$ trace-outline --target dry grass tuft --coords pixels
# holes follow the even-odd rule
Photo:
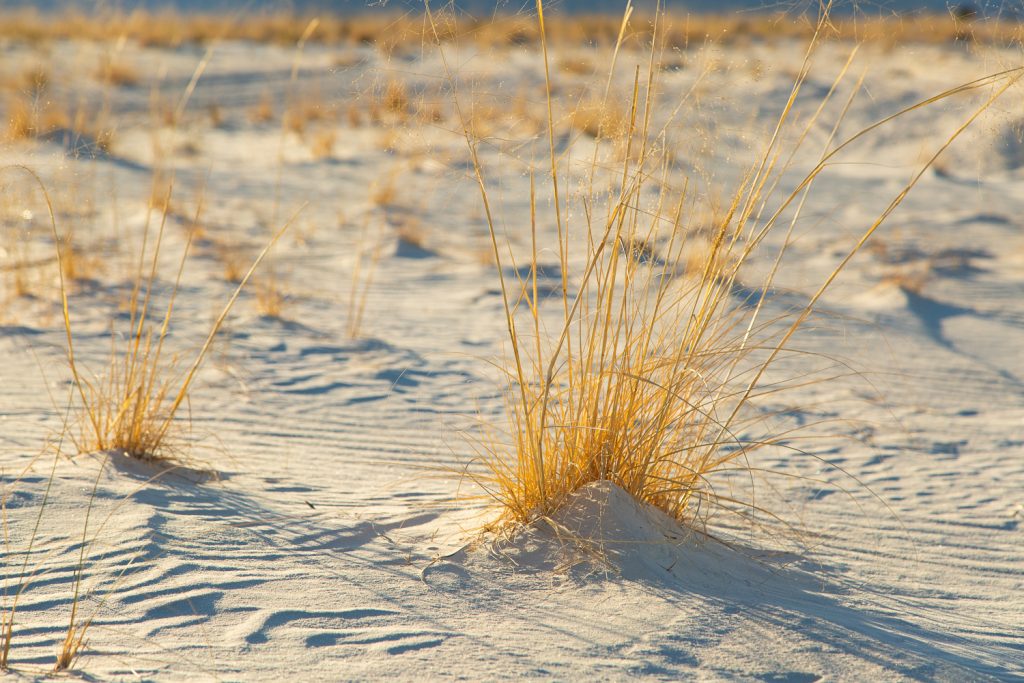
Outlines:
[[[249,118],[252,123],[263,124],[273,122],[275,115],[272,98],[269,92],[265,92],[261,97],[258,103],[252,107],[249,113]]]
[[[167,301],[162,315],[155,313],[160,255],[163,244],[171,192],[169,187],[154,242],[148,219],[139,254],[128,305],[129,323],[126,336],[114,334],[109,362],[104,373],[87,373],[76,358],[71,308],[66,284],[63,277],[65,256],[52,205],[41,179],[28,169],[46,196],[57,253],[68,360],[79,405],[79,430],[72,437],[79,452],[116,451],[147,461],[182,459],[181,442],[174,437],[182,425],[175,419],[179,409],[188,401],[193,381],[222,325],[242,290],[270,249],[293,221],[286,223],[261,252],[240,282],[211,328],[207,337],[192,363],[183,374],[176,372],[174,359],[166,359],[165,346],[171,330],[175,305],[191,243],[191,236],[183,249],[177,272],[166,295]],[[76,633],[73,623],[61,658],[69,662],[81,648],[84,628]],[[192,224],[198,224],[203,204],[200,199]]]
[[[211,104],[207,107],[207,111],[209,118],[210,125],[214,128],[219,128],[223,127],[225,122],[223,109],[218,104]]]
[[[61,262],[64,281],[71,284],[95,279],[96,275],[104,270],[104,264],[102,258],[90,253],[74,240],[71,234],[62,237],[62,252],[64,256]]]
[[[120,349],[113,349],[106,373],[95,379],[88,379],[79,369],[73,353],[70,311],[66,307],[65,315],[70,363],[83,408],[81,431],[74,441],[80,452],[105,451],[121,451],[132,457],[149,460],[172,459],[180,455],[167,437],[176,411],[187,394],[187,386],[175,396],[173,377],[163,355],[163,347],[168,333],[181,274],[188,250],[183,252],[179,271],[161,323],[155,328],[149,317],[156,282],[157,266],[167,215],[165,210],[150,259],[148,275],[145,268],[146,239],[144,239],[128,309],[130,315],[129,332]],[[62,269],[65,255],[60,251]]]
[[[242,280],[249,262],[244,253],[237,245],[211,238],[211,244],[214,256],[220,263],[223,269],[223,276],[225,281],[236,284]]]
[[[369,194],[372,203],[378,206],[385,207],[394,203],[398,195],[397,184],[398,174],[397,169],[376,180],[371,186]]]
[[[579,76],[593,76],[596,71],[596,66],[593,60],[588,56],[574,55],[570,57],[565,57],[558,61],[558,71],[568,74]]]
[[[257,309],[262,316],[275,319],[281,319],[287,298],[282,289],[282,284],[274,269],[269,269],[265,275],[257,279],[255,286],[255,293]]]
[[[158,169],[154,171],[151,182],[150,196],[148,202],[149,209],[156,209],[162,211],[165,215],[171,213],[171,205],[173,185],[173,175],[165,170]]]
[[[403,115],[408,111],[410,104],[410,100],[405,83],[396,79],[392,79],[388,81],[383,90],[380,99],[382,108],[387,112],[398,115]]]
[[[35,96],[42,94],[51,82],[51,75],[47,67],[41,64],[34,64],[25,69],[21,74],[21,88]]]
[[[614,103],[598,100],[589,100],[579,104],[572,113],[570,120],[572,127],[594,138],[617,140],[622,138],[627,132],[629,124],[628,113],[624,111]]]
[[[313,92],[295,99],[285,111],[283,121],[284,127],[301,137],[305,134],[310,125],[316,123],[333,123],[337,118],[336,107],[323,101],[319,93]]]
[[[606,171],[598,148],[589,167],[576,176],[558,160],[572,155],[558,148],[542,1],[537,2],[537,27],[547,80],[550,214],[544,222],[557,228],[557,241],[549,245],[538,232],[537,199],[530,190],[532,250],[528,275],[510,283],[501,264],[508,259],[499,222],[493,217],[485,169],[480,161],[470,122],[455,98],[484,207],[504,300],[509,348],[506,367],[508,429],[489,428],[477,444],[485,472],[471,475],[501,511],[500,524],[526,524],[551,515],[576,491],[594,481],[608,480],[687,525],[703,530],[712,511],[724,511],[750,521],[779,520],[756,505],[748,482],[758,470],[755,455],[766,448],[798,453],[799,434],[775,432],[755,407],[760,397],[782,391],[786,385],[762,382],[777,360],[791,353],[788,343],[812,314],[815,304],[853,256],[905,197],[928,167],[913,177],[871,224],[803,308],[779,318],[766,313],[766,299],[789,243],[796,216],[819,174],[854,141],[900,115],[965,91],[991,88],[990,97],[945,141],[944,149],[1009,86],[1021,78],[1022,69],[992,75],[909,107],[838,144],[831,137],[823,144],[819,163],[788,196],[772,197],[776,183],[846,76],[844,67],[817,110],[804,117],[794,110],[817,40],[828,24],[820,22],[775,132],[710,228],[686,188],[672,191],[663,134],[652,122],[651,110],[657,88],[657,46],[648,60],[650,73],[636,78],[628,111],[614,126],[623,126],[621,167]],[[778,253],[767,254],[770,269],[748,296],[737,297],[742,272],[772,230],[786,232]],[[558,253],[562,296],[547,304],[538,285],[538,253]],[[628,11],[613,43],[613,63],[630,25]],[[605,123],[592,124],[600,149]],[[566,192],[582,180],[582,192]]]
[[[119,59],[109,56],[102,59],[96,73],[96,78],[105,84],[120,87],[125,87],[137,85],[141,79],[140,73],[135,67]]]
[[[363,124],[363,117],[359,108],[354,104],[350,104],[346,110],[346,119],[349,127],[354,128],[360,128]]]
[[[427,250],[427,232],[419,218],[413,215],[404,215],[398,222],[396,228],[397,237],[400,242],[421,250]]]
[[[86,634],[92,622],[91,618],[79,623],[75,622],[78,605],[76,601],[72,614],[71,622],[60,648],[57,653],[54,666],[54,672],[61,672],[72,669],[87,645]]]

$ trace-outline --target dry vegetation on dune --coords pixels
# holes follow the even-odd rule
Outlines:
[[[1022,23],[1009,19],[980,19],[967,12],[834,17],[822,28],[809,18],[780,12],[759,14],[668,14],[659,19],[661,39],[670,50],[713,41],[720,44],[758,40],[809,39],[822,29],[828,36],[851,41],[894,44],[972,41],[987,44],[1021,43]],[[171,10],[85,13],[66,11],[56,14],[9,10],[0,12],[0,37],[29,42],[65,39],[84,39],[104,42],[127,38],[142,46],[173,47],[188,43],[207,43],[224,39],[290,45],[300,41],[312,17],[277,11],[243,18],[236,14],[182,14]],[[318,30],[311,40],[327,44],[375,44],[389,56],[397,50],[417,50],[437,37],[447,41],[471,41],[483,46],[537,44],[540,38],[537,23],[525,15],[501,15],[478,18],[446,15],[429,32],[421,15],[381,12],[346,17],[335,15],[318,15]],[[549,17],[544,37],[552,44],[613,46],[618,41],[619,21],[611,15],[555,16]],[[650,21],[636,22],[624,38],[626,44],[638,48],[650,43]],[[124,75],[116,81],[133,82],[138,74],[115,63],[100,71],[102,76]]]

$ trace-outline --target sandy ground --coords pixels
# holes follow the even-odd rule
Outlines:
[[[14,680],[44,677],[67,627],[84,539],[82,615],[94,617],[76,675],[98,679],[547,679],[868,680],[1024,680],[1024,145],[1020,141],[1021,92],[1012,92],[950,149],[837,282],[794,345],[810,353],[780,363],[778,377],[795,377],[843,361],[855,374],[790,390],[759,405],[785,428],[805,422],[824,437],[806,458],[767,452],[756,465],[804,479],[765,479],[758,500],[802,531],[780,536],[729,528],[734,549],[687,535],[605,487],[583,492],[566,525],[614,539],[602,561],[572,562],[541,527],[494,546],[469,546],[482,504],[452,498],[472,487],[438,471],[464,468],[474,452],[464,436],[480,417],[500,421],[505,404],[491,361],[503,357],[504,318],[480,203],[436,52],[382,57],[370,48],[304,50],[235,44],[217,45],[176,130],[164,125],[153,102],[178,103],[205,52],[124,47],[119,56],[142,75],[136,84],[106,87],[92,76],[106,47],[68,42],[40,51],[10,44],[3,49],[9,72],[42,61],[50,66],[49,94],[109,107],[117,132],[107,153],[66,132],[3,145],[1,161],[37,169],[55,198],[60,226],[93,261],[70,300],[81,362],[97,372],[106,364],[111,328],[123,333],[126,299],[155,169],[175,170],[175,188],[157,294],[166,297],[201,188],[206,192],[201,234],[186,265],[169,344],[188,362],[232,290],[224,275],[232,254],[247,262],[293,212],[305,206],[267,265],[285,298],[279,318],[260,314],[257,285],[244,292],[190,398],[192,457],[220,473],[215,483],[187,470],[166,474],[114,454],[59,458],[43,446],[60,434],[69,381],[45,208],[18,170],[5,169],[4,276],[10,279],[19,249],[28,252],[30,295],[16,298],[7,283],[0,324],[0,461],[5,509],[4,608],[20,595],[11,654]],[[660,74],[659,121],[691,92],[669,129],[680,177],[690,174],[702,197],[723,201],[770,133],[801,61],[802,46],[783,44],[680,52]],[[815,185],[767,306],[778,315],[802,305],[912,173],[990,90],[949,100],[874,132]],[[450,51],[463,102],[475,101],[487,141],[480,146],[501,225],[518,253],[529,247],[529,165],[544,163],[542,67],[534,48],[492,54]],[[866,46],[850,71],[867,78],[839,132],[840,139],[918,99],[1021,61],[1014,51]],[[811,113],[849,54],[849,45],[824,47],[799,104]],[[811,168],[849,89],[830,108],[781,184],[785,189]],[[405,83],[412,109],[440,108],[440,115],[371,114],[375,94],[396,78]],[[570,107],[584,85],[601,89],[604,79],[566,66],[555,70],[558,102]],[[334,112],[299,135],[279,125],[289,101]],[[565,165],[591,158],[588,139],[565,128],[557,144],[577,144]],[[366,295],[364,319],[351,338],[353,280]],[[639,54],[624,55],[617,84],[628,88]],[[605,54],[581,49],[555,59],[600,64]],[[768,265],[781,235],[770,239],[751,272]],[[277,118],[265,124],[251,120],[265,99]],[[314,149],[332,131],[331,149]]]

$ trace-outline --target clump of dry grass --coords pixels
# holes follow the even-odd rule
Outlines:
[[[238,245],[211,238],[211,245],[214,257],[219,261],[223,269],[223,276],[226,282],[239,283],[244,275],[249,262]]]
[[[385,85],[382,90],[379,97],[379,103],[382,110],[400,119],[405,117],[409,111],[410,103],[410,98],[405,83],[397,79],[390,79]]]
[[[69,293],[64,277],[66,254],[58,231],[52,203],[41,180],[29,171],[42,189],[50,210],[51,228],[56,244],[68,362],[79,404],[79,429],[72,437],[79,452],[117,451],[142,460],[157,461],[179,458],[183,456],[174,437],[181,424],[175,419],[179,410],[189,397],[192,384],[214,340],[240,293],[268,252],[291,223],[287,223],[262,250],[238,285],[208,333],[206,340],[185,372],[180,374],[164,354],[171,327],[182,275],[191,244],[191,236],[187,241],[162,314],[154,314],[159,259],[163,243],[171,192],[169,188],[153,245],[149,244],[153,236],[147,219],[128,305],[129,323],[126,336],[114,335],[108,367],[102,373],[92,374],[82,367],[76,355]],[[73,626],[63,651],[73,656],[83,645]],[[193,224],[198,224],[203,202],[200,198]]]
[[[6,110],[7,120],[6,141],[13,142],[30,139],[58,130],[72,127],[73,121],[65,103],[59,100],[45,99],[29,94],[22,93],[8,98]],[[86,132],[83,130],[78,130],[76,125],[76,132]]]
[[[109,120],[109,112],[103,109],[95,111],[82,101],[74,108],[63,98],[44,97],[32,92],[21,91],[7,96],[5,104],[6,127],[0,137],[5,142],[16,143],[50,135],[68,136],[76,140],[76,151],[101,152],[109,151],[114,139],[114,133]],[[92,149],[86,149],[85,141],[91,143]]]
[[[397,185],[398,173],[396,169],[377,179],[370,187],[369,196],[373,204],[378,206],[385,207],[395,202],[398,195]]]
[[[315,159],[326,159],[333,156],[335,147],[337,143],[337,132],[332,128],[319,130],[312,138],[310,145],[310,149],[312,154]]]
[[[32,137],[36,130],[36,117],[31,101],[24,97],[9,98],[7,109],[7,122],[6,141],[17,141]]]
[[[359,108],[354,104],[350,104],[346,110],[346,120],[349,127],[354,128],[358,128],[363,125],[363,117]]]
[[[313,92],[294,99],[288,107],[284,114],[283,121],[284,127],[301,137],[305,134],[310,125],[316,123],[333,123],[337,118],[337,113],[334,107],[323,100],[318,93]]]
[[[96,73],[96,78],[105,84],[117,87],[124,87],[137,85],[141,78],[139,71],[132,65],[118,57],[107,55],[101,61]]]
[[[564,73],[579,76],[590,76],[594,75],[596,66],[590,57],[576,54],[571,56],[563,57],[558,63],[558,70]]]
[[[427,249],[427,234],[420,220],[414,216],[409,215],[402,218],[397,226],[397,236],[400,241],[420,249]]]
[[[73,232],[61,237],[63,243],[61,248],[64,257],[61,261],[61,265],[63,278],[66,283],[78,283],[92,279],[104,268],[103,260],[98,256],[90,253],[80,244],[76,241]]]
[[[428,101],[425,96],[419,98],[415,105],[415,114],[416,118],[420,123],[429,124],[434,124],[441,123],[445,118],[445,113],[444,109],[439,103],[432,101]]]
[[[283,290],[281,280],[274,269],[268,269],[265,275],[257,279],[255,289],[255,294],[257,309],[262,316],[275,319],[281,319],[287,298]]]
[[[629,122],[627,113],[614,103],[595,99],[582,102],[575,107],[571,115],[570,120],[572,127],[594,138],[620,139],[626,134]]]
[[[888,273],[881,278],[880,284],[893,286],[905,292],[920,295],[931,278],[932,274],[926,267],[913,270],[899,270]]]
[[[554,514],[577,489],[604,479],[688,525],[703,530],[711,510],[723,510],[746,519],[776,516],[759,508],[740,482],[760,470],[754,458],[760,450],[776,448],[797,452],[797,434],[772,432],[754,406],[760,397],[783,390],[785,385],[761,383],[779,358],[791,353],[789,342],[810,316],[818,300],[854,255],[900,203],[928,167],[922,168],[868,227],[802,309],[782,318],[767,318],[766,298],[790,241],[796,221],[805,197],[826,165],[854,141],[900,115],[954,94],[989,87],[993,94],[943,145],[943,149],[1008,87],[1022,77],[1020,69],[976,81],[907,108],[836,145],[831,136],[822,148],[820,161],[789,195],[772,198],[779,179],[845,76],[845,67],[815,113],[799,118],[794,110],[818,36],[827,24],[820,23],[774,134],[708,230],[702,212],[688,215],[693,202],[685,188],[673,193],[663,146],[664,130],[653,127],[651,107],[656,89],[657,55],[650,56],[650,72],[635,82],[629,111],[624,118],[622,167],[604,175],[597,149],[579,194],[565,192],[578,178],[559,170],[559,158],[569,155],[557,148],[542,1],[537,1],[537,21],[547,84],[551,223],[557,227],[557,243],[543,244],[537,228],[537,202],[531,186],[531,254],[529,274],[512,284],[501,266],[507,260],[470,123],[456,100],[483,203],[504,301],[510,354],[506,358],[508,429],[489,428],[477,445],[485,473],[470,475],[501,510],[499,524],[527,524]],[[751,296],[741,300],[734,295],[746,263],[754,258],[767,233],[786,230],[779,252],[769,255],[770,270]],[[558,253],[562,294],[548,311],[538,286],[538,255],[542,251]],[[628,10],[615,42],[612,69],[630,19]],[[584,224],[569,228],[570,216],[580,216]],[[698,237],[699,261],[691,255]]]
[[[211,104],[207,106],[207,111],[211,127],[216,128],[221,128],[224,126],[225,122],[223,109],[218,104]]]
[[[257,103],[250,109],[249,118],[252,123],[263,124],[272,122],[275,116],[273,102],[269,92],[265,92]]]

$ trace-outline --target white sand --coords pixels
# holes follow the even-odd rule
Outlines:
[[[222,474],[214,484],[185,471],[165,475],[121,457],[83,456],[59,461],[44,508],[53,454],[34,458],[59,427],[69,384],[52,265],[34,270],[35,298],[5,300],[0,330],[0,467],[6,511],[2,577],[8,597],[23,584],[11,653],[16,679],[43,677],[66,630],[89,501],[82,615],[95,616],[78,669],[94,679],[493,679],[525,676],[584,680],[634,677],[763,680],[1024,680],[1024,159],[1012,125],[1020,125],[1021,92],[1013,92],[953,147],[837,282],[794,346],[847,361],[861,375],[807,386],[767,399],[759,409],[786,412],[777,426],[820,422],[810,458],[766,451],[756,465],[820,481],[764,478],[757,499],[805,534],[774,537],[733,528],[733,549],[685,533],[602,483],[585,492],[559,523],[597,545],[593,553],[559,541],[544,524],[499,544],[466,547],[481,511],[477,502],[451,503],[460,483],[426,468],[459,468],[473,456],[462,434],[479,415],[499,421],[504,405],[490,360],[502,358],[504,326],[495,270],[480,258],[488,246],[480,203],[454,122],[349,127],[344,112],[351,102],[366,116],[372,84],[400,76],[413,88],[435,88],[442,71],[435,54],[383,61],[370,50],[356,52],[356,66],[337,67],[332,50],[308,48],[297,85],[288,85],[293,49],[219,45],[192,100],[182,132],[159,134],[167,156],[154,154],[149,83],[111,91],[119,131],[110,155],[72,159],[61,139],[5,145],[2,160],[37,168],[58,201],[59,221],[105,263],[71,298],[80,358],[95,371],[105,365],[112,312],[124,298],[156,162],[177,168],[176,198],[187,216],[206,177],[206,233],[250,257],[297,207],[308,203],[270,263],[288,296],[281,321],[258,315],[254,288],[244,294],[200,376],[189,407],[196,457]],[[979,100],[961,96],[876,132],[816,184],[768,305],[773,314],[801,306],[882,208]],[[750,164],[786,99],[802,48],[784,44],[687,55],[688,68],[661,73],[664,117],[712,58],[719,66],[698,87],[699,107],[685,106],[671,132],[682,169],[694,163],[703,193],[711,176],[726,200],[731,179]],[[924,96],[1020,61],[1020,53],[917,47],[886,52],[867,46],[852,71],[868,70],[866,85],[840,129],[840,138]],[[527,161],[544,162],[544,140],[521,126],[481,147],[501,223],[519,255],[529,246]],[[188,361],[231,291],[212,242],[199,240],[187,265],[170,343]],[[278,124],[251,125],[248,113],[268,90],[279,116],[289,89],[342,105],[333,156],[318,160],[293,133],[282,140]],[[452,54],[465,85],[506,104],[522,88],[538,106],[542,73],[533,48],[498,55]],[[126,49],[143,74],[164,74],[159,90],[171,101],[182,93],[203,52]],[[365,253],[381,242],[359,340],[345,335],[361,225],[369,216]],[[42,206],[14,171],[4,171],[19,184],[3,200],[34,212],[23,238],[34,257],[53,258]],[[846,48],[825,47],[804,93],[811,110],[843,63]],[[89,76],[99,47],[58,43],[48,59]],[[183,220],[169,224],[160,291],[165,295],[183,244]],[[827,116],[794,166],[790,182],[809,170],[833,120]],[[828,363],[808,354],[781,363],[772,377],[795,377]],[[423,245],[399,244],[396,233],[414,217]],[[566,97],[587,78],[557,72]],[[26,582],[18,578],[41,509]],[[382,208],[371,196],[392,182],[395,194]],[[37,58],[8,45],[9,65]],[[224,127],[211,128],[208,107],[220,106]],[[641,57],[624,57],[623,84]],[[99,102],[101,85],[76,85]],[[770,244],[754,268],[770,264]],[[584,142],[573,157],[590,159]]]

